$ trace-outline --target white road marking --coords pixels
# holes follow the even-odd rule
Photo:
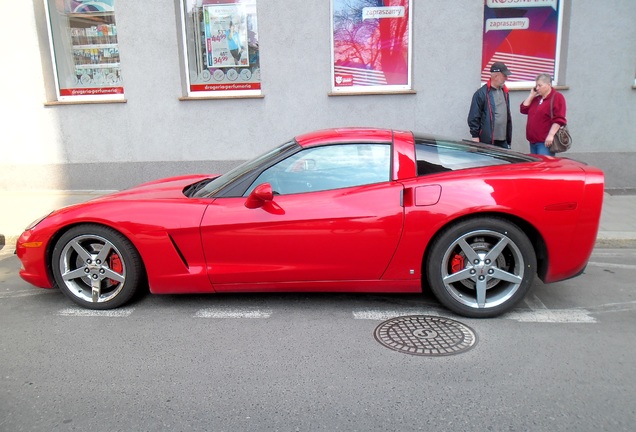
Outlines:
[[[515,309],[499,318],[527,323],[597,323],[596,319],[589,310],[580,308],[574,309],[548,309],[539,298],[531,294],[526,297],[524,301],[530,310],[522,309]],[[356,310],[352,311],[353,319],[364,320],[382,321],[401,316],[416,315],[444,316],[455,317],[452,313],[436,308],[427,308],[408,307],[399,309],[387,309],[377,308]],[[216,307],[200,309],[193,316],[197,318],[220,319],[269,319],[273,314],[273,310],[251,307]],[[76,307],[60,309],[56,315],[74,317],[129,317],[136,308],[123,308],[111,310],[93,310]],[[5,292],[0,293],[0,299],[16,298],[55,293],[59,293],[59,290],[39,289],[33,289]],[[593,308],[596,314],[635,310],[636,302],[627,302],[601,305]]]
[[[547,310],[547,308],[543,302],[535,295],[534,294],[526,295],[524,301],[528,307],[534,311],[535,310]]]
[[[78,308],[66,308],[58,311],[57,315],[63,316],[86,317],[127,317],[131,315],[135,308],[124,308],[109,310],[97,310],[85,309],[77,307]]]
[[[529,311],[521,310],[515,310],[501,316],[501,318],[520,322],[547,323],[595,323],[598,321],[593,317],[591,316],[589,311],[582,309],[568,309],[564,310],[554,309],[544,309],[540,310],[533,310]]]
[[[420,309],[406,308],[404,309],[396,310],[374,309],[370,309],[355,311],[352,312],[354,319],[382,321],[401,316],[416,315],[425,315],[440,316],[439,312],[432,309]]]
[[[227,319],[239,319],[243,318],[254,319],[263,319],[270,318],[272,314],[272,310],[265,310],[249,308],[205,308],[196,312],[195,317],[200,318]]]
[[[598,321],[591,316],[589,311],[582,309],[553,310],[549,309],[535,296],[531,296],[525,301],[532,310],[515,310],[501,316],[501,319],[514,320],[520,322],[547,323],[595,323]],[[439,310],[428,309],[405,308],[392,310],[376,309],[369,309],[356,311],[352,312],[354,319],[367,320],[382,321],[401,316],[419,315],[446,316],[456,319],[462,319],[449,313],[442,315]]]
[[[554,323],[595,323],[598,321],[591,316],[589,311],[582,309],[568,309],[564,310],[554,309],[548,309],[542,301],[534,294],[525,296],[524,301],[531,311],[519,310],[514,310],[502,316],[502,318],[514,320],[521,322]]]

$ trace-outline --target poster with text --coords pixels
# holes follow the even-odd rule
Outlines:
[[[91,1],[83,0],[50,0],[45,3],[47,15],[47,26],[52,48],[51,52],[54,69],[57,100],[61,102],[75,101],[124,100],[124,90],[121,69],[114,0]]]
[[[332,0],[333,81],[332,88],[334,92],[367,92],[376,91],[389,92],[410,89],[411,85],[410,56],[410,41],[411,37],[410,22],[411,0]]]
[[[249,65],[249,57],[247,41],[246,15],[242,4],[230,4],[228,5],[210,5],[204,7],[204,28],[206,44],[206,58],[208,68],[244,67]]]
[[[260,56],[256,0],[181,0],[183,8],[183,33],[185,44],[185,62],[188,81],[188,97],[261,97]]]
[[[114,0],[102,0],[98,1],[92,0],[65,0],[65,9],[66,13],[85,13],[108,12],[114,12]]]
[[[557,79],[559,51],[558,53],[561,0],[485,0],[481,81],[486,82],[490,77],[490,66],[495,62],[504,62],[513,74],[508,79],[509,84],[517,82],[533,82],[539,73],[548,73]]]

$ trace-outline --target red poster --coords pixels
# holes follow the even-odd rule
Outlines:
[[[333,81],[332,86],[335,91],[341,90],[350,91],[386,90],[410,88],[410,61],[409,57],[410,29],[410,0],[332,0],[333,26]]]
[[[560,10],[561,4],[560,0],[486,0],[484,8],[484,22],[481,78],[484,83],[490,76],[490,65],[495,62],[500,61],[505,63],[512,73],[508,79],[508,83],[519,82],[533,82],[538,74],[547,73],[556,78],[558,55],[558,39]]]

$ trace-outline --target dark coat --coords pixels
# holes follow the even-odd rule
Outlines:
[[[471,136],[474,138],[478,137],[480,142],[494,144],[493,132],[494,114],[494,110],[495,106],[494,97],[491,91],[491,85],[490,80],[477,90],[473,96],[467,120]],[[503,91],[508,113],[506,131],[506,141],[511,145],[512,133],[512,118],[511,114],[508,88],[504,84]]]

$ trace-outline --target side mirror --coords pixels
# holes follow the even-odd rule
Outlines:
[[[249,195],[244,205],[248,208],[253,209],[261,207],[267,202],[272,201],[274,196],[272,188],[269,183],[263,183],[254,188]]]

